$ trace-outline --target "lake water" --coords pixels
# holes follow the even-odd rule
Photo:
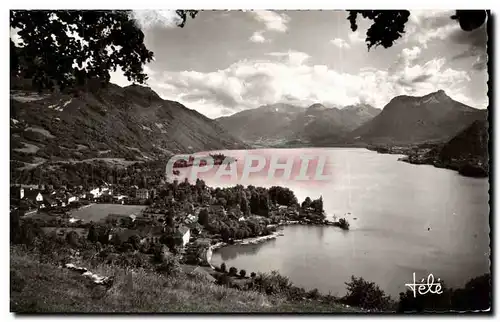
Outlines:
[[[397,297],[400,292],[405,290],[404,284],[413,282],[413,271],[419,279],[431,273],[453,287],[463,286],[468,279],[489,272],[489,180],[463,177],[456,172],[427,165],[414,165],[398,161],[398,155],[379,154],[365,149],[317,149],[329,155],[329,165],[334,176],[331,182],[319,184],[288,181],[284,184],[294,191],[301,203],[307,195],[313,198],[323,196],[325,210],[330,218],[334,215],[346,217],[352,226],[348,232],[334,227],[300,226],[288,226],[283,229],[284,236],[258,245],[230,246],[214,252],[213,263],[218,265],[224,261],[228,267],[233,266],[251,272],[276,270],[289,277],[294,283],[307,289],[317,288],[322,292],[342,296],[346,291],[344,282],[349,281],[351,275],[360,276],[375,283],[392,296]],[[281,183],[262,176],[253,178],[242,184],[268,187]],[[305,151],[314,153],[315,149],[289,149],[285,150],[258,150],[265,154],[300,154]],[[209,176],[205,180],[209,186],[228,186],[227,182]],[[246,152],[238,151],[221,151],[226,154],[237,156]]]

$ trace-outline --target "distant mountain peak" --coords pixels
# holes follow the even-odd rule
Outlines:
[[[428,95],[428,96],[432,96],[437,98],[440,99],[448,99],[450,98],[446,93],[444,90],[440,89],[439,90]]]
[[[306,113],[312,113],[320,111],[326,110],[326,107],[323,105],[319,103],[315,103],[307,108]]]

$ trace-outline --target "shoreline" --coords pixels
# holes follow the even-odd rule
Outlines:
[[[247,238],[245,239],[234,240],[232,244],[220,241],[213,245],[211,245],[205,250],[206,252],[208,266],[215,271],[215,267],[211,262],[213,252],[224,247],[235,245],[254,245],[262,243],[267,241],[272,240],[284,235],[284,233],[280,231],[276,231],[268,235]],[[341,228],[336,225],[337,222],[326,220],[322,223],[294,221],[286,221],[276,224],[276,227],[282,227],[290,225],[302,225],[306,226],[310,225],[327,226],[331,226]]]
[[[285,235],[281,232],[276,231],[271,234],[267,235],[247,238],[246,239],[234,240],[234,244],[230,244],[222,241],[210,246],[206,249],[207,258],[207,262],[212,269],[215,270],[215,266],[211,262],[213,251],[217,250],[227,246],[238,245],[253,245],[261,243],[270,240],[275,239],[280,236]]]

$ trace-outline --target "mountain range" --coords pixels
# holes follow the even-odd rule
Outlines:
[[[381,111],[367,104],[352,105],[341,109],[335,107],[328,108],[321,104],[314,104],[306,108],[285,104],[272,104],[253,109],[240,112],[227,117],[221,117],[216,120],[233,135],[252,145],[270,145],[285,144],[291,141],[297,141],[307,145],[312,145],[319,140],[335,138],[345,135],[374,117]]]
[[[27,90],[11,90],[10,100],[11,156],[15,167],[28,167],[48,161],[71,160],[80,160],[96,158],[122,158],[130,160],[157,160],[178,153],[185,153],[211,150],[248,148],[248,146],[231,135],[215,121],[177,102],[162,99],[151,88],[135,85],[125,87],[109,84],[106,88],[87,89],[71,93],[56,93],[40,94]]]
[[[343,108],[327,107],[318,103],[305,108],[287,104],[271,104],[213,120],[175,101],[164,100],[150,88],[136,85],[122,87],[110,84],[103,88],[97,87],[62,93],[37,93],[24,87],[11,89],[10,102],[11,151],[10,156],[12,168],[30,169],[47,161],[70,161],[119,159],[131,161],[163,160],[174,154],[227,149],[244,149],[261,146],[384,146],[431,144],[439,147],[423,158],[429,162],[447,165],[454,164],[456,160],[465,160],[461,164],[487,164],[487,138],[485,138],[487,111],[473,108],[452,99],[441,90],[420,97],[406,96],[396,96],[381,110],[366,104],[351,105]],[[419,163],[419,156],[412,159]]]
[[[230,116],[217,119],[219,123],[235,136],[250,144],[274,144],[278,142],[284,143],[296,140],[310,146],[332,146],[353,145],[357,146],[376,145],[402,145],[439,142],[446,142],[477,120],[484,120],[488,117],[486,110],[476,109],[451,99],[442,89],[424,96],[410,96],[404,95],[395,97],[381,110],[366,104],[347,106],[341,109],[337,108],[327,108],[320,104],[315,104],[305,109],[284,104],[263,106],[255,109],[243,111]]]
[[[383,109],[381,113],[349,134],[349,140],[371,144],[414,144],[426,142],[443,142],[449,140],[475,121],[487,119],[487,111],[476,109],[451,99],[442,89],[424,96],[416,97],[403,95],[393,98]]]

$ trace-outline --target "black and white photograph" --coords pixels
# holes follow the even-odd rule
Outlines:
[[[391,314],[458,313],[492,314],[493,298],[492,158],[493,154],[492,82],[494,10],[463,10],[451,9],[299,10],[116,9],[112,10],[10,9],[9,144],[10,205],[9,294],[10,314],[141,313]]]

